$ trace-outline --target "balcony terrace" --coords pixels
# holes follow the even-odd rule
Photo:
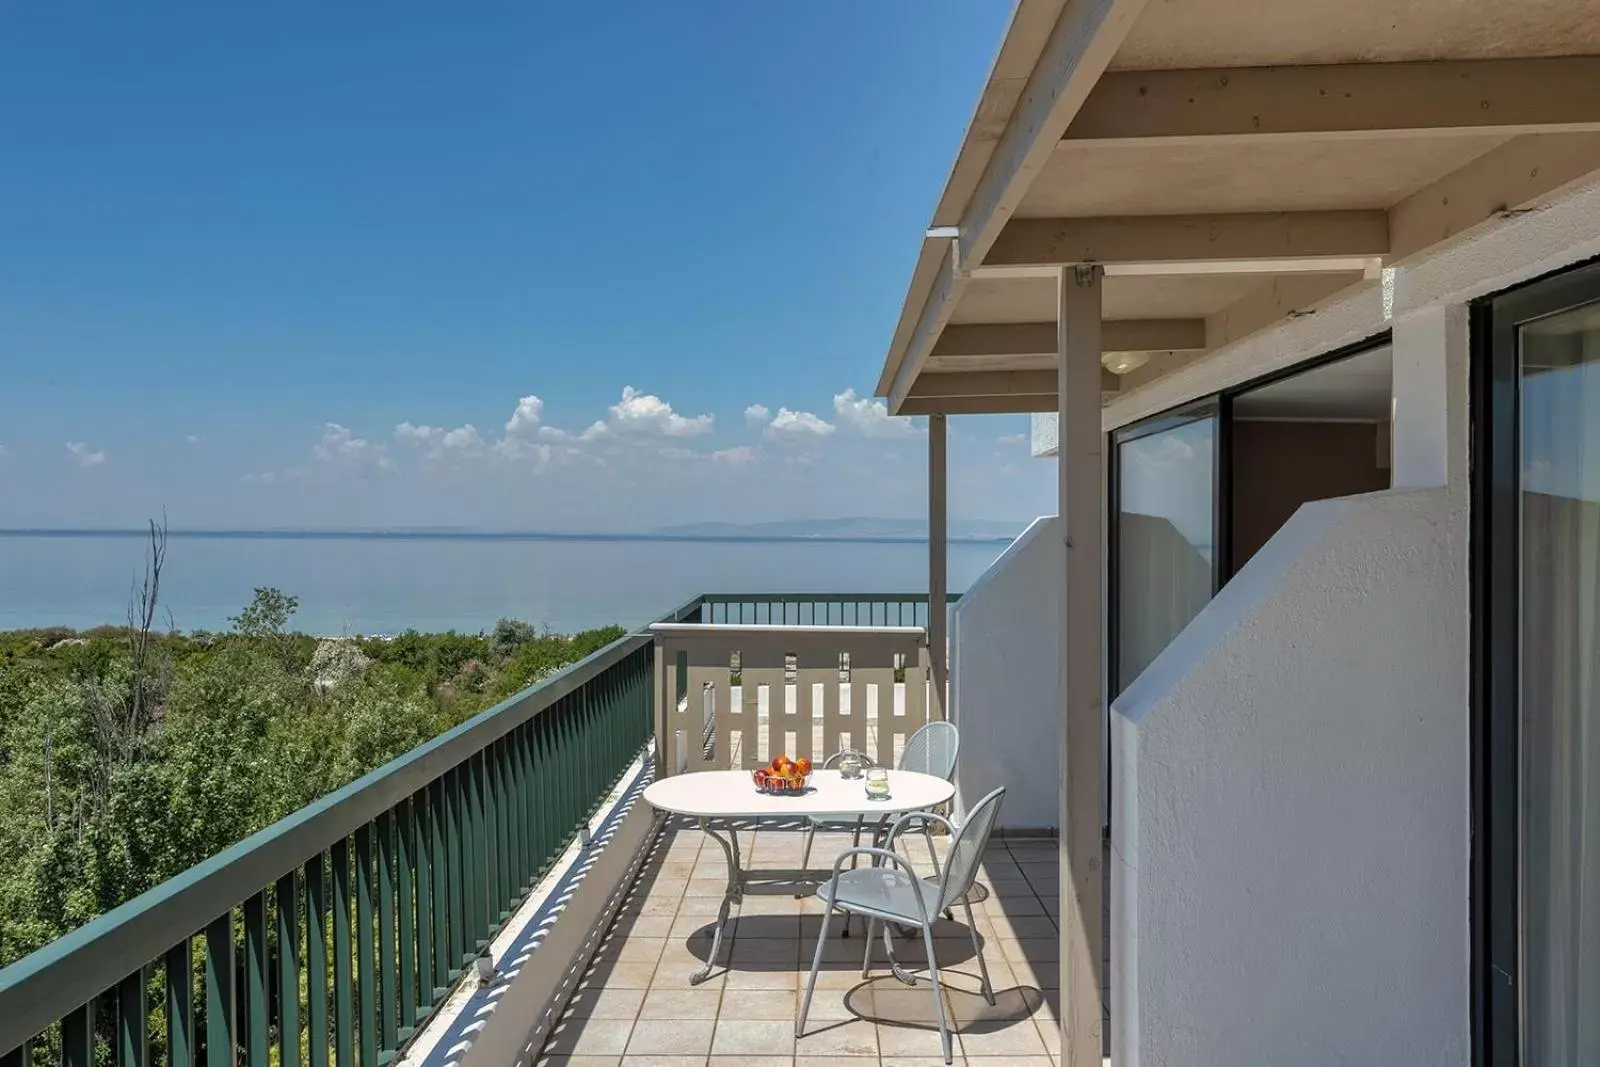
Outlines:
[[[387,1067],[728,1063],[943,1062],[926,977],[913,989],[889,972],[880,943],[869,975],[862,977],[863,930],[828,940],[806,1034],[795,1039],[798,1000],[823,918],[815,887],[851,836],[827,829],[817,835],[808,872],[800,870],[804,834],[795,819],[734,825],[744,868],[761,876],[734,905],[709,980],[690,986],[689,973],[706,964],[727,878],[722,854],[690,820],[656,814],[639,797],[652,774],[755,764],[777,751],[818,757],[846,743],[891,763],[912,731],[944,712],[929,653],[927,596],[702,596],[590,657],[0,971],[0,1067]],[[1059,859],[1053,838],[994,838],[970,900],[998,1003],[985,1004],[964,913],[933,928],[957,1063],[1051,1064],[1059,1048]],[[925,874],[949,840],[916,836],[903,849]],[[896,939],[896,958],[913,973],[923,961],[920,940]]]
[[[842,920],[833,918],[804,1037],[795,1039],[795,1022],[824,910],[799,868],[803,839],[798,826],[772,823],[737,830],[749,867],[782,872],[784,879],[738,903],[720,965],[706,982],[691,987],[688,974],[704,964],[724,887],[723,856],[690,821],[674,819],[662,829],[640,874],[537,1062],[555,1067],[752,1063],[802,1067],[837,1062],[921,1067],[944,1063],[926,975],[912,989],[891,974],[877,938],[871,975],[862,977],[863,938],[859,920],[848,939],[838,935]],[[935,945],[948,1015],[956,1032],[956,1063],[1046,1067],[1059,1049],[1058,862],[1054,839],[994,840],[985,854],[974,917],[998,1003],[989,1006],[980,994],[979,974],[964,916],[935,924]],[[815,842],[811,877],[824,877],[834,855],[851,845],[849,833],[823,831]],[[923,961],[921,941],[896,941],[896,957],[914,973]],[[922,869],[930,865],[920,837],[906,849]]]

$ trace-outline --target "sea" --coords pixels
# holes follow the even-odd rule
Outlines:
[[[294,628],[314,635],[395,634],[405,630],[477,632],[491,628],[499,618],[514,618],[563,633],[607,625],[641,626],[702,593],[898,593],[927,591],[927,542],[905,539],[687,538],[617,535],[235,531],[170,533],[160,587],[159,623],[184,631],[225,629],[258,587],[274,587],[299,599]],[[0,535],[0,631],[58,625],[81,629],[125,622],[131,587],[144,575],[148,539],[133,531],[2,531]],[[952,540],[948,547],[948,583],[953,592],[965,589],[1007,548],[1006,540]]]

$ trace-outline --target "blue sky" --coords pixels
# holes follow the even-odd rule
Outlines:
[[[759,4],[687,1],[673,4],[276,5],[21,5],[0,16],[0,526],[134,523],[165,508],[176,526],[465,524],[490,527],[635,529],[691,520],[921,512],[926,452],[919,428],[884,419],[870,397],[917,247],[1002,32],[1008,6],[940,0]],[[1027,458],[1025,417],[953,419],[951,512],[962,517],[1023,518],[1054,509],[1051,464]]]

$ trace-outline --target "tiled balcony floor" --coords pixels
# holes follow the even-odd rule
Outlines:
[[[932,1067],[943,1062],[920,940],[896,940],[901,965],[920,974],[913,988],[890,975],[879,939],[870,978],[861,979],[863,941],[859,918],[849,939],[837,936],[841,919],[834,919],[804,1037],[796,1040],[793,1028],[821,921],[821,908],[810,889],[796,900],[796,884],[752,887],[732,914],[717,968],[704,984],[691,987],[687,977],[704,962],[725,884],[725,860],[720,847],[687,822],[674,822],[656,841],[650,860],[538,1063],[558,1067],[675,1067],[760,1064],[764,1067],[816,1067],[830,1063],[880,1064],[884,1067]],[[974,916],[999,1003],[991,1008],[979,994],[978,969],[963,911],[956,909],[956,922],[939,921],[935,943],[948,1016],[955,1022],[955,1063],[1044,1067],[1058,1063],[1058,866],[1055,840],[1013,839],[993,842],[986,856]],[[796,828],[768,825],[738,832],[744,867],[759,874],[798,869],[803,838]],[[819,833],[810,864],[816,873],[850,844],[848,833]],[[926,842],[912,834],[901,850],[929,872]]]

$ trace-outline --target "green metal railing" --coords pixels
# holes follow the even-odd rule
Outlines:
[[[603,801],[653,732],[654,647],[648,630],[624,638],[70,933],[0,971],[0,1067],[155,1067],[383,1067],[430,1016]],[[657,622],[893,626],[926,625],[926,594],[708,594],[689,601]]]
[[[697,600],[701,616],[681,621],[706,623],[808,626],[927,626],[928,594],[879,594],[789,593],[785,594],[704,594]],[[960,594],[950,594],[947,602],[952,605],[958,601]]]
[[[648,635],[630,635],[0,971],[0,1067],[34,1067],[55,1056],[63,1067],[202,1067],[340,1067],[381,1067],[432,1012],[602,802],[652,733],[653,650]]]

